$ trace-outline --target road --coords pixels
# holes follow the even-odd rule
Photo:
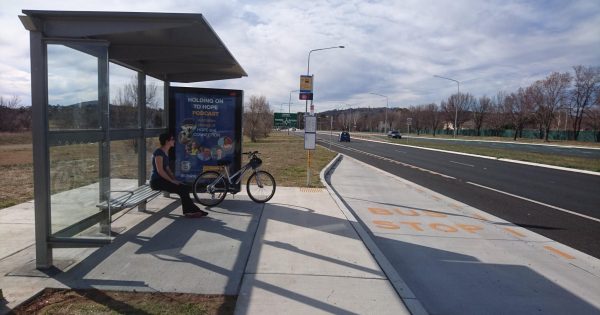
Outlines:
[[[482,147],[497,149],[504,149],[545,154],[549,154],[585,158],[591,158],[600,159],[600,148],[589,147],[549,145],[543,144],[520,143],[497,141],[483,141],[459,139],[437,138],[429,138],[420,137],[414,138],[421,142],[423,141],[430,142],[446,142],[455,143],[463,145]],[[408,138],[409,140],[413,138]]]
[[[596,239],[600,233],[600,176],[475,157],[421,149],[411,147],[353,139],[350,143],[331,142],[332,150],[345,154],[444,195],[494,215],[579,250],[600,259],[600,242]],[[319,134],[318,140],[322,145],[329,147],[329,135]]]

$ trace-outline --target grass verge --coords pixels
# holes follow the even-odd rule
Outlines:
[[[275,178],[278,186],[305,187],[307,183],[307,169],[308,165],[307,152],[304,148],[304,139],[293,135],[289,135],[285,132],[273,132],[268,138],[262,139],[257,142],[253,143],[244,138],[243,147],[243,151],[259,151],[263,164],[262,168],[272,174]],[[337,154],[321,146],[317,146],[316,150],[311,150],[311,166],[310,170],[311,182],[311,187],[324,187],[319,178],[319,173]]]
[[[213,296],[173,293],[150,293],[89,290],[70,290],[46,289],[37,297],[13,310],[13,314],[233,314],[236,301],[236,296]],[[263,162],[262,168],[274,176],[278,186],[306,186],[307,155],[304,149],[303,139],[283,132],[274,132],[269,137],[254,143],[245,138],[243,144],[243,151],[260,151]],[[18,134],[1,134],[2,137],[14,137],[18,139],[3,139],[0,145],[0,171],[11,180],[0,181],[0,209],[33,199],[33,169],[31,157],[31,146],[26,143],[27,136]],[[312,151],[311,162],[311,187],[323,187],[319,177],[320,172],[336,154],[318,145],[316,150]],[[62,152],[61,156],[74,161],[78,159],[77,155],[68,155],[74,152]],[[68,147],[58,147],[62,150],[75,150]]]
[[[405,138],[398,140],[379,135],[359,135],[359,137],[409,145],[428,148],[487,156],[497,158],[509,159],[528,162],[550,165],[576,169],[600,172],[600,159],[545,154],[532,152],[520,151],[512,149],[486,148],[448,141],[441,141],[437,142],[425,140],[421,140],[417,137]],[[484,140],[482,139],[474,139],[474,137],[464,138],[463,136],[462,140]],[[575,145],[572,143],[562,143],[562,145]],[[531,141],[530,143],[543,143],[538,141]],[[499,138],[494,138],[495,141],[499,141]],[[594,147],[592,144],[588,147]],[[502,138],[507,142],[506,138]]]
[[[568,156],[554,155],[531,152],[518,151],[503,149],[487,148],[451,143],[433,143],[430,141],[422,141],[412,138],[408,141],[408,145],[458,152],[501,158],[558,166],[562,167],[600,172],[600,160],[591,158],[584,158]]]
[[[73,315],[94,314],[137,314],[141,315],[160,314],[180,314],[184,315],[201,314],[233,314],[237,297],[220,295],[203,295],[176,293],[165,293],[155,292],[149,293],[135,292],[102,291],[93,289],[79,290],[53,289],[45,289],[38,297],[14,309],[11,314],[69,314]]]
[[[246,137],[243,142],[243,151],[252,151],[256,150],[260,152],[263,163],[262,169],[271,173],[275,178],[278,186],[307,186],[307,155],[302,138],[282,132],[273,132],[270,136],[252,144]],[[0,143],[7,143],[0,146],[0,172],[12,180],[0,181],[0,209],[31,200],[33,196],[33,170],[31,145],[27,143],[28,135],[13,133],[3,133],[0,137],[13,139],[3,139]],[[311,187],[324,187],[319,178],[319,173],[331,160],[336,154],[318,145],[316,150],[311,151]],[[70,159],[76,164],[78,158],[88,155],[74,154],[69,153],[81,153],[82,149],[78,145],[73,148],[65,147],[56,147],[55,150],[73,150],[77,152],[63,152],[57,156]],[[116,158],[115,161],[121,161],[113,165],[113,172],[117,172],[123,178],[127,173],[134,177],[136,172],[117,171],[122,168],[127,169],[127,166],[119,166],[122,161],[135,161],[134,157],[129,153],[128,158]],[[121,151],[131,152],[129,148],[121,148],[121,142],[115,144],[115,149],[110,151],[115,154]],[[87,172],[93,176],[96,172]],[[14,145],[20,140],[19,146]],[[135,164],[129,168],[136,168]],[[95,154],[95,150],[91,154]]]

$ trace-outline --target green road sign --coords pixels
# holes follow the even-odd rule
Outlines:
[[[290,128],[297,127],[297,113],[274,113],[274,127],[282,128]]]

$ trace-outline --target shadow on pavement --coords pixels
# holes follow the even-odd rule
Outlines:
[[[404,253],[386,256],[430,314],[598,314],[600,310],[579,297],[566,290],[550,279],[525,266],[482,262],[471,256],[378,236],[374,239],[384,252]]]

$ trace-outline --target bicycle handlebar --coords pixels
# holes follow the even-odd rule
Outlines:
[[[259,154],[259,151],[250,151],[248,152],[244,152],[241,154],[248,155],[254,155]]]

